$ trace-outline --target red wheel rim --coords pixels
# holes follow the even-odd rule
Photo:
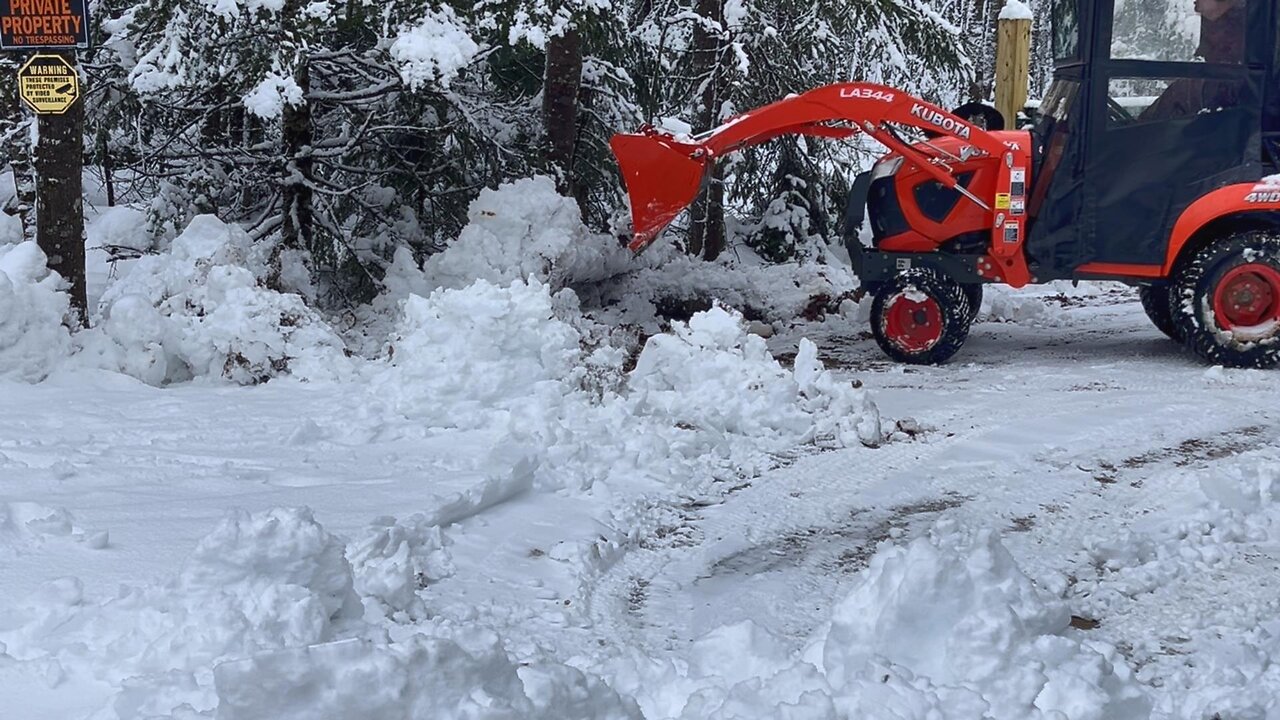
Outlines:
[[[889,300],[884,311],[886,336],[892,343],[906,352],[913,353],[927,351],[939,342],[943,333],[942,313],[939,305],[934,298],[918,293],[910,293],[918,296],[914,299],[904,292],[898,294]]]
[[[1217,284],[1213,296],[1214,311],[1218,326],[1226,331],[1247,330],[1258,330],[1270,335],[1280,323],[1280,270],[1262,263],[1248,263],[1231,268]]]

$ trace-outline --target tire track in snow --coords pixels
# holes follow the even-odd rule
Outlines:
[[[1078,391],[1048,390],[1053,402],[1021,402],[1014,411],[996,410],[990,417],[974,418],[965,396],[950,399],[957,404],[932,421],[942,431],[957,427],[953,435],[870,450],[856,449],[803,457],[792,466],[764,474],[741,491],[695,513],[679,546],[655,542],[631,549],[584,591],[596,635],[610,642],[660,652],[675,651],[690,640],[719,625],[745,618],[768,618],[776,632],[800,642],[843,593],[882,539],[904,540],[926,531],[940,512],[950,510],[979,523],[1002,525],[1030,539],[1055,523],[1076,524],[1100,513],[1122,511],[1093,476],[1064,459],[1095,455],[1148,418],[1152,399],[1167,411],[1161,422],[1185,439],[1226,431],[1239,417],[1219,418],[1199,412],[1206,397],[1188,397],[1165,386],[1157,397],[1127,389],[1105,393],[1113,406],[1106,417],[1099,417],[1099,398]],[[1027,519],[1045,515],[1043,507],[1063,516],[1035,522]]]

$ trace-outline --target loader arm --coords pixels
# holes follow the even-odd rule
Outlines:
[[[1004,144],[983,130],[934,105],[896,89],[869,83],[845,83],[821,87],[730,118],[721,126],[699,136],[680,138],[647,126],[637,134],[617,134],[609,142],[619,164],[631,203],[634,238],[628,247],[637,252],[652,242],[699,194],[708,167],[721,156],[786,135],[799,135],[843,139],[864,133],[913,162],[949,188],[957,188],[957,181],[943,155],[932,155],[900,139],[890,124],[905,126],[961,139],[977,150],[997,158],[1006,152]],[[985,203],[959,187],[963,195],[987,209]]]

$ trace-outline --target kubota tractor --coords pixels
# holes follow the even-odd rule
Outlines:
[[[1182,3],[1057,0],[1052,5],[1055,75],[1031,130],[992,130],[893,88],[861,82],[822,87],[740,115],[703,135],[678,137],[649,127],[611,140],[631,199],[635,250],[643,249],[696,198],[710,165],[730,152],[792,133],[841,140],[863,133],[888,148],[889,153],[853,184],[844,230],[855,269],[873,298],[872,327],[878,343],[894,360],[912,363],[941,363],[954,355],[966,338],[986,283],[1017,287],[1059,279],[1112,280],[1139,286],[1143,306],[1156,327],[1210,362],[1231,366],[1271,367],[1280,364],[1280,178],[1265,180],[1280,170],[1280,0],[1195,0],[1195,12],[1177,15]],[[858,240],[862,223],[870,217],[871,247]]]

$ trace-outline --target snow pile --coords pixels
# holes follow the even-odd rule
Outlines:
[[[460,235],[447,249],[428,258],[423,268],[429,288],[461,288],[479,279],[500,285],[533,277],[559,288],[567,285],[600,281],[632,267],[631,254],[607,236],[592,233],[584,226],[576,201],[558,194],[553,181],[549,177],[539,176],[504,184],[496,190],[483,190],[469,208],[469,222]]]
[[[78,580],[59,580],[17,613],[18,630],[0,635],[10,654],[24,662],[52,664],[62,669],[52,682],[56,688],[62,673],[91,673],[99,680],[122,689],[111,704],[120,719],[166,714],[184,702],[199,710],[213,707],[210,667],[216,662],[265,650],[306,645],[334,639],[341,624],[352,622],[362,614],[342,542],[324,530],[307,510],[279,509],[256,514],[233,512],[200,543],[180,574],[165,585],[142,588],[122,588],[118,596],[98,605],[85,604]]]
[[[720,435],[734,435],[765,440],[774,439],[793,446],[823,438],[841,446],[873,445],[881,441],[878,412],[865,392],[835,380],[818,361],[816,345],[802,339],[793,371],[786,370],[771,356],[763,339],[746,333],[741,316],[718,306],[709,311],[694,315],[688,323],[673,323],[672,334],[650,337],[628,381],[629,413]]]
[[[293,77],[269,71],[263,80],[242,98],[243,105],[250,113],[264,120],[280,119],[286,105],[290,107],[301,107],[305,102],[304,92]]]
[[[624,699],[597,679],[560,664],[518,666],[507,655],[496,635],[481,630],[445,638],[414,635],[391,645],[355,640],[255,656],[244,661],[221,664],[215,672],[219,699],[217,720],[352,718],[367,720],[401,720],[405,718],[489,718],[495,720],[641,720],[635,703]]]
[[[108,288],[101,303],[102,322],[98,331],[83,340],[88,360],[156,385],[202,377],[219,377],[243,384],[259,383],[287,373],[304,379],[340,375],[349,366],[340,337],[297,295],[279,293],[264,286],[268,271],[265,251],[237,226],[227,225],[211,216],[199,216],[174,240],[170,253],[140,258],[128,274]]]
[[[33,241],[0,247],[0,378],[34,382],[43,379],[51,369],[69,354],[71,347],[70,334],[63,324],[69,309],[68,295],[59,291],[61,279],[47,269],[45,256]]]
[[[687,661],[657,661],[633,656],[619,663],[614,686],[636,695],[648,718],[704,718],[799,717],[821,719],[880,717],[902,720],[1051,719],[1093,720],[1147,717],[1148,702],[1115,650],[1100,643],[1085,643],[1066,636],[1069,618],[1065,606],[1034,586],[990,531],[963,532],[944,519],[929,536],[904,546],[887,546],[878,551],[856,587],[835,609],[830,623],[816,634],[801,660],[788,653],[783,642],[749,623],[718,629],[694,644]]]
[[[510,434],[510,445],[539,449],[545,462],[539,470],[539,484],[557,487],[592,484],[596,480],[644,471],[667,481],[690,475],[681,463],[705,459],[750,468],[768,453],[808,442],[850,446],[880,441],[879,415],[866,393],[834,379],[818,362],[814,345],[806,342],[793,370],[784,369],[769,353],[763,340],[746,332],[741,316],[718,307],[675,325],[672,334],[650,337],[630,373],[625,370],[626,353],[609,343],[608,331],[582,318],[571,292],[556,293],[539,281],[517,281],[504,288],[481,280],[466,289],[439,291],[426,298],[412,296],[404,304],[404,318],[388,349],[393,367],[374,379],[375,392],[395,411],[428,427],[472,429],[503,428]]]
[[[503,288],[483,280],[461,290],[442,290],[427,297],[411,296],[404,302],[402,323],[387,345],[392,367],[374,380],[375,391],[387,398],[391,406],[403,414],[436,427],[475,429],[491,426],[496,416],[505,416],[516,407],[541,402],[559,409],[570,390],[564,381],[572,376],[581,358],[580,334],[565,318],[569,295],[553,296],[547,286],[535,280],[528,283],[519,280]]]

